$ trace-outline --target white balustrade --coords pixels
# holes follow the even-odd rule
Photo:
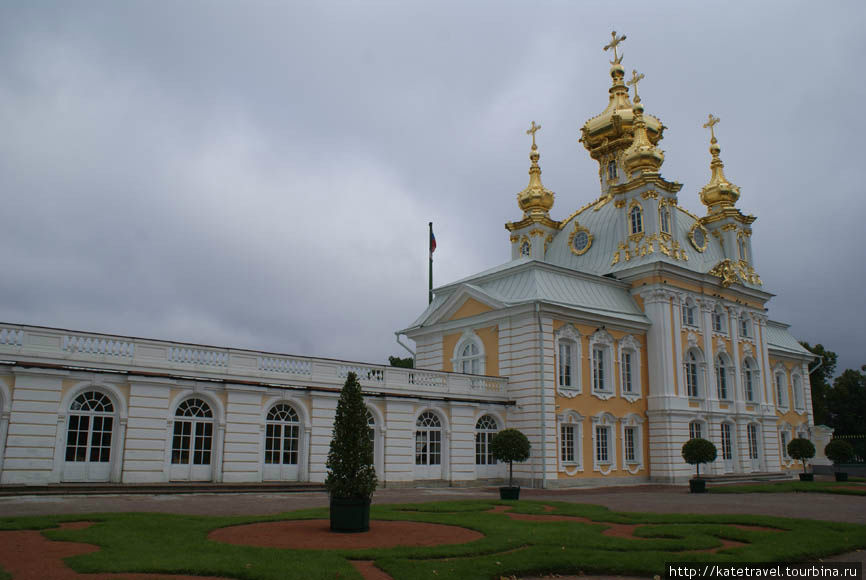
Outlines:
[[[16,329],[2,328],[0,331],[0,345],[19,346],[23,345],[23,330]]]
[[[258,362],[258,369],[264,371],[300,375],[304,375],[308,376],[312,374],[312,361],[308,360],[292,358],[272,357],[259,357]]]
[[[349,372],[354,372],[360,381],[384,382],[384,368],[379,368],[371,366],[351,365],[340,364],[338,368],[337,376],[344,379],[347,377]]]
[[[134,344],[130,342],[107,338],[65,335],[62,341],[62,350],[73,353],[78,352],[89,354],[113,356],[130,358],[134,356]]]
[[[408,372],[408,380],[410,385],[420,386],[435,387],[440,388],[446,386],[446,375],[431,372],[413,371]]]
[[[169,361],[205,366],[226,367],[228,366],[229,357],[228,352],[224,352],[193,348],[171,347],[169,350]]]

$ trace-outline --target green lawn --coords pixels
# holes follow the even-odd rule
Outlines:
[[[419,521],[461,526],[482,532],[486,537],[471,543],[452,546],[331,551],[287,550],[229,545],[208,541],[206,535],[215,528],[254,522],[292,519],[327,518],[327,508],[306,510],[266,517],[214,517],[159,514],[110,514],[0,519],[1,530],[52,528],[60,522],[88,520],[99,522],[90,528],[78,530],[45,530],[47,538],[97,544],[101,551],[67,559],[67,563],[78,572],[139,572],[211,575],[242,579],[360,579],[348,559],[375,560],[377,565],[398,580],[423,578],[448,579],[488,579],[511,575],[585,573],[648,575],[661,573],[665,561],[717,561],[722,562],[807,560],[866,547],[866,526],[850,524],[758,516],[618,513],[596,505],[524,501],[511,503],[514,513],[574,515],[599,523],[564,521],[537,522],[513,520],[503,513],[486,513],[499,501],[466,501],[405,505],[374,505],[373,519]],[[605,522],[642,525],[634,531],[641,539],[604,536]],[[714,553],[694,551],[721,547],[721,539],[740,541],[746,544]],[[770,527],[775,530],[742,529],[728,524]],[[553,506],[555,510],[547,513],[542,506]]]
[[[776,493],[795,492],[818,493],[829,493],[847,495],[855,495],[866,496],[866,486],[858,485],[858,481],[854,480],[847,482],[823,481],[804,482],[794,481],[754,484],[707,486],[708,491],[712,493]],[[858,487],[862,489],[851,489]]]

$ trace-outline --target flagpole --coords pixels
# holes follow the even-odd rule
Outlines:
[[[428,240],[429,260],[429,266],[428,289],[428,304],[432,303],[433,295],[433,284],[432,280],[433,272],[433,260],[432,256],[433,250],[430,242],[433,238],[432,226],[432,222],[429,222],[429,236]]]

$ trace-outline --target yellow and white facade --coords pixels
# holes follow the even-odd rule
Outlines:
[[[559,487],[652,481],[684,481],[693,473],[679,453],[685,440],[697,435],[714,441],[720,457],[708,470],[715,473],[778,472],[796,468],[783,450],[792,437],[813,435],[808,362],[813,358],[781,324],[770,320],[765,306],[770,298],[755,268],[751,239],[754,218],[736,208],[741,191],[725,177],[712,115],[705,126],[711,131],[709,181],[696,195],[708,209],[699,217],[679,206],[682,186],[661,176],[663,123],[645,111],[638,93],[639,73],[626,83],[614,33],[609,102],[603,112],[584,123],[580,141],[599,166],[600,194],[560,220],[552,218],[555,195],[542,184],[536,133],[541,128],[532,122],[529,185],[517,195],[520,220],[507,223],[511,261],[439,288],[425,313],[400,332],[416,344],[416,369],[0,323],[0,484],[40,484],[73,481],[144,483],[183,481],[245,482],[322,480],[339,389],[349,372],[357,372],[365,392],[379,478],[386,485],[471,485],[503,478],[505,468],[490,459],[489,437],[506,426],[523,430],[533,443],[531,460],[514,468],[523,485]]]

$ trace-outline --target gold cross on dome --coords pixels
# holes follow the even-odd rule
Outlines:
[[[612,31],[612,41],[604,47],[604,51],[611,49],[613,49],[614,59],[610,64],[620,64],[622,59],[622,55],[617,56],[617,45],[626,39],[626,35],[622,35],[618,37],[615,31]]]
[[[541,125],[536,125],[535,121],[533,120],[530,127],[526,132],[527,135],[532,135],[532,147],[536,149],[535,136],[536,132],[541,129]]]
[[[717,117],[715,117],[711,114],[709,114],[707,123],[702,126],[705,128],[709,128],[711,132],[711,142],[714,143],[717,141],[714,135],[714,126],[721,120]]]
[[[631,80],[627,81],[626,85],[634,86],[635,96],[635,101],[637,102],[641,101],[638,95],[638,84],[641,80],[645,78],[645,74],[639,73],[635,70],[633,70],[633,75]]]

